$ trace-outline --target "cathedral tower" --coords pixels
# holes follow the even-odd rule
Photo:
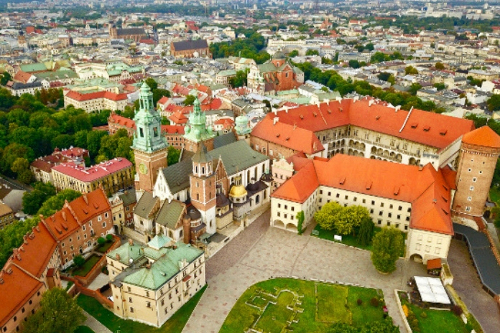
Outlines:
[[[484,126],[464,135],[462,139],[456,178],[456,191],[453,202],[452,210],[457,222],[463,223],[475,228],[482,227],[471,223],[473,218],[482,216],[498,158],[500,153],[500,137],[489,126]]]
[[[206,120],[206,116],[205,112],[202,112],[199,100],[196,98],[193,105],[193,112],[189,115],[189,119],[188,123],[185,128],[185,132],[184,136],[185,140],[185,149],[192,152],[196,152],[199,147],[200,147],[199,143],[203,142],[205,147],[209,151],[213,150],[213,143],[215,135],[210,127],[207,128]]]
[[[203,222],[206,224],[206,233],[215,233],[216,229],[216,178],[213,165],[213,160],[207,152],[207,150],[204,144],[200,143],[196,153],[192,158],[192,173],[190,176],[190,194],[191,202],[196,209],[201,213]]]
[[[140,89],[140,108],[136,113],[134,118],[136,129],[134,135],[132,149],[134,150],[136,174],[135,179],[135,187],[138,192],[148,191],[151,192],[154,186],[159,169],[167,166],[167,142],[161,131],[161,117],[159,113],[154,110],[152,92],[147,84],[144,82]]]

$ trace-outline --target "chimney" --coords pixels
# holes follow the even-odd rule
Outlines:
[[[85,194],[82,195],[83,199],[87,205],[89,204],[88,201],[87,195]]]
[[[274,125],[279,121],[279,117],[274,117],[273,120],[273,125]]]
[[[120,260],[121,259],[120,254],[116,253],[116,260]]]
[[[183,218],[183,234],[184,232],[183,240],[185,244],[190,244],[191,238],[191,221],[190,217],[186,214]]]
[[[375,101],[371,99],[369,102],[368,106],[371,107],[374,103]]]
[[[131,246],[133,246],[133,240],[132,239],[128,239],[128,244]]]

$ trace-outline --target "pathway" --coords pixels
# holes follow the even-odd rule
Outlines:
[[[215,255],[207,261],[206,268],[208,287],[182,332],[186,333],[209,332],[218,333],[227,315],[242,293],[250,286],[260,281],[279,276],[295,276],[301,278],[335,281],[358,284],[363,286],[382,289],[391,316],[404,332],[402,319],[398,311],[393,289],[406,289],[406,282],[412,275],[426,275],[424,265],[400,259],[397,264],[397,271],[388,276],[379,274],[372,265],[369,252],[322,240],[308,235],[310,231],[303,236],[298,236],[290,232],[274,228],[269,228],[269,210]]]
[[[114,333],[102,324],[96,319],[88,313],[82,309],[82,311],[86,317],[87,318],[85,322],[83,324],[84,326],[88,326],[90,328],[96,333]]]

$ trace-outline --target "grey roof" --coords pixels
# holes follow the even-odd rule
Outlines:
[[[156,218],[156,223],[165,226],[170,229],[174,230],[177,223],[182,216],[185,208],[185,204],[180,202],[181,201],[173,200],[171,202],[165,201]]]
[[[500,267],[490,247],[490,244],[485,234],[463,225],[454,223],[453,226],[455,233],[463,235],[466,239],[468,243],[469,250],[480,278],[483,285],[495,294],[500,294]]]
[[[214,139],[214,148],[219,148],[226,145],[236,142],[236,137],[233,132],[230,132],[223,135],[217,136]]]
[[[198,39],[200,40],[188,40],[186,41],[172,42],[176,52],[177,51],[194,50],[199,49],[208,48],[208,46],[207,41],[203,39]]]
[[[153,197],[152,193],[145,191],[144,193],[139,200],[134,210],[134,213],[143,218],[144,218],[148,219],[155,205],[159,199],[157,197]]]
[[[220,155],[228,176],[235,174],[239,171],[244,170],[254,165],[262,162],[268,159],[267,156],[253,150],[246,141],[243,140],[222,146],[209,152],[213,159],[218,159]]]
[[[192,171],[192,163],[191,159],[187,159],[162,169],[164,176],[169,187],[172,193],[176,193],[189,187],[189,176]]]
[[[207,154],[207,149],[203,142],[202,141],[199,148],[192,158],[192,161],[196,163],[204,163],[208,162],[210,158]]]
[[[14,82],[11,88],[14,89],[23,89],[37,87],[41,87],[42,85],[43,84],[39,81],[37,81],[30,83],[26,83]]]
[[[117,36],[138,35],[145,35],[145,32],[143,28],[126,28],[124,29],[117,29]]]
[[[131,189],[124,192],[123,194],[119,195],[120,199],[123,201],[123,205],[126,206],[128,206],[136,202],[137,201],[135,189]]]

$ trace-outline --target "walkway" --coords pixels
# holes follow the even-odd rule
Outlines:
[[[182,332],[186,333],[209,332],[218,333],[227,315],[242,293],[250,286],[260,281],[279,276],[295,276],[301,278],[346,282],[383,290],[390,315],[405,333],[394,295],[394,289],[406,289],[406,283],[410,276],[426,274],[424,265],[400,259],[397,264],[397,271],[388,276],[379,274],[372,265],[369,252],[326,241],[306,235],[300,236],[287,231],[269,227],[269,210],[207,262],[206,268],[208,287]]]
[[[92,316],[82,309],[82,311],[86,317],[87,318],[85,322],[83,324],[84,326],[88,326],[90,328],[96,333],[113,333],[112,331],[107,328]]]

